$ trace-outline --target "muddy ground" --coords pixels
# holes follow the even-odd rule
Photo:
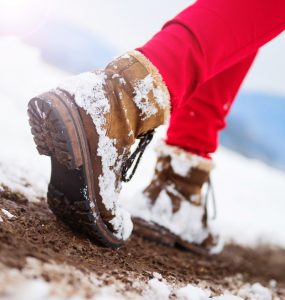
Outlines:
[[[41,199],[38,203],[28,202],[26,198],[20,194],[12,192],[5,187],[0,190],[0,209],[4,208],[15,216],[11,219],[3,217],[4,221],[0,223],[0,262],[6,266],[20,269],[25,266],[27,257],[33,257],[45,262],[55,262],[61,264],[67,264],[75,267],[83,272],[94,272],[100,277],[104,276],[104,284],[111,284],[114,278],[124,283],[126,289],[134,289],[133,283],[134,278],[147,282],[151,277],[153,272],[157,272],[170,282],[185,284],[206,281],[216,295],[229,287],[228,277],[233,277],[240,273],[245,283],[259,282],[267,287],[270,280],[275,279],[278,283],[278,292],[281,299],[285,299],[285,250],[262,245],[257,249],[242,248],[236,245],[227,245],[223,253],[215,256],[200,255],[173,248],[167,247],[150,242],[134,236],[127,242],[125,246],[117,250],[110,250],[91,243],[86,237],[70,231],[66,226],[56,219],[47,206],[45,199]],[[45,273],[44,278],[48,281],[54,280],[51,275]]]

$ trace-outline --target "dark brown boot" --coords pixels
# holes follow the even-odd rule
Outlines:
[[[217,237],[212,234],[208,222],[206,202],[202,190],[209,182],[209,174],[213,167],[212,161],[187,152],[177,147],[163,143],[157,148],[158,154],[158,158],[153,179],[144,191],[139,196],[135,197],[135,202],[129,207],[134,221],[136,232],[146,238],[172,246],[178,245],[187,249],[200,252],[204,250],[218,251],[220,249],[214,248],[218,243]]]
[[[29,103],[28,112],[35,142],[40,154],[51,156],[52,171],[48,194],[48,204],[57,217],[75,229],[85,232],[92,238],[110,247],[118,247],[128,238],[132,230],[132,223],[129,213],[124,210],[118,201],[122,180],[128,181],[126,173],[134,157],[129,158],[131,145],[139,138],[140,142],[137,154],[141,155],[145,147],[151,139],[154,129],[165,122],[169,114],[169,93],[158,71],[143,55],[135,50],[116,59],[103,70],[92,72],[84,73],[69,79],[56,89],[34,98]]]

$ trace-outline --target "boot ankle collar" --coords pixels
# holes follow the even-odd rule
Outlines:
[[[157,146],[156,150],[159,156],[165,157],[166,156],[170,156],[171,158],[171,162],[178,165],[179,164],[184,166],[186,166],[180,169],[185,169],[185,173],[188,173],[186,172],[187,166],[190,170],[190,168],[194,168],[207,172],[209,172],[214,169],[215,165],[213,161],[211,160],[186,151],[179,147],[166,144],[164,141],[160,141]]]

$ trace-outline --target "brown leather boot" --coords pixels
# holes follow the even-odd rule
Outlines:
[[[221,244],[218,245],[218,238],[212,234],[208,222],[206,200],[203,194],[202,190],[205,185],[209,184],[209,174],[213,167],[212,161],[187,152],[177,147],[162,143],[157,147],[158,157],[154,176],[151,182],[141,194],[135,197],[135,201],[129,205],[129,209],[132,215],[136,232],[143,237],[168,245],[173,246],[178,245],[189,250],[201,253],[206,251],[218,252],[221,248]]]
[[[154,129],[166,121],[169,114],[169,93],[159,73],[146,57],[136,51],[132,51],[114,60],[103,70],[85,73],[71,78],[55,89],[32,99],[29,103],[28,113],[36,145],[40,154],[51,156],[52,170],[48,193],[48,204],[57,217],[75,229],[86,233],[92,238],[110,247],[118,247],[128,238],[132,230],[132,224],[130,216],[122,207],[118,201],[122,180],[128,181],[127,172],[136,155],[142,155],[144,149],[151,139]],[[136,139],[140,139],[139,147],[130,158],[130,149]]]

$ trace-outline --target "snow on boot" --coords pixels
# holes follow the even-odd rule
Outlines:
[[[167,120],[169,113],[169,93],[159,73],[146,57],[136,51],[132,51],[112,61],[104,70],[84,73],[69,79],[57,88],[30,100],[28,108],[29,119],[37,148],[40,154],[51,156],[52,172],[48,192],[48,204],[57,217],[74,229],[87,233],[94,241],[100,241],[103,245],[115,248],[121,246],[130,235],[133,227],[130,214],[124,210],[118,200],[122,181],[128,181],[127,172],[137,156],[141,156],[145,148],[151,139],[155,128],[162,124]],[[130,148],[137,139],[141,139],[136,151],[130,157]]]
[[[134,201],[127,204],[133,218],[136,233],[148,239],[168,245],[173,246],[177,245],[189,250],[197,252],[219,252],[222,248],[221,240],[218,244],[218,238],[211,231],[208,222],[206,197],[203,196],[203,187],[209,183],[209,176],[210,172],[213,168],[213,162],[209,159],[203,158],[185,151],[177,147],[162,143],[157,148],[158,158],[153,179],[143,192],[136,196]]]

